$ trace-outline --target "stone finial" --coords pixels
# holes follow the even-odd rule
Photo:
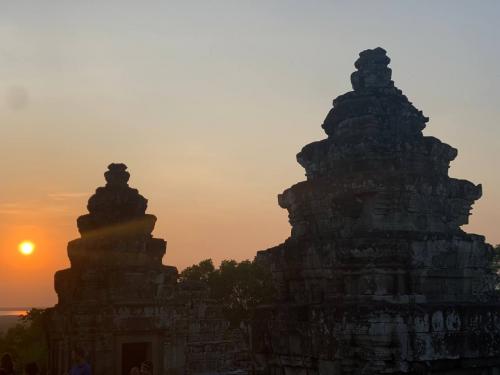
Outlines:
[[[112,185],[119,185],[126,186],[130,176],[129,172],[127,172],[127,166],[122,163],[112,163],[108,166],[108,170],[104,174],[107,184]]]
[[[103,187],[98,187],[94,195],[90,197],[87,206],[89,213],[80,217],[77,221],[79,230],[82,235],[98,232],[103,235],[115,235],[117,226],[121,228],[126,228],[127,235],[144,235],[149,236],[153,230],[156,219],[153,215],[149,215],[145,213],[147,208],[147,200],[137,190],[128,186],[128,182],[130,175],[125,164],[119,163],[113,163],[108,166],[108,170],[104,174],[107,184]],[[118,235],[123,235],[122,230]]]
[[[358,70],[351,75],[351,80],[352,86],[355,91],[364,89],[393,87],[394,83],[391,79],[392,72],[388,65],[391,61],[382,47],[376,47],[378,48],[365,50],[360,53],[358,59],[354,65]]]

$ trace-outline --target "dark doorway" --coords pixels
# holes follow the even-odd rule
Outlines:
[[[131,343],[126,343],[122,344],[122,371],[122,375],[129,375],[132,368],[136,366],[139,367],[143,361],[147,360],[152,361],[152,349],[151,351],[152,346],[151,342],[135,342]]]

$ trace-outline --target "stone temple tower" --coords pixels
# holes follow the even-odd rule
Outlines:
[[[326,139],[306,145],[297,156],[298,162],[306,169],[307,180],[296,184],[279,195],[279,205],[288,210],[292,229],[291,236],[282,245],[258,253],[257,259],[270,267],[279,288],[279,301],[273,306],[260,309],[261,317],[254,326],[254,348],[264,373],[273,375],[360,374],[500,374],[500,308],[492,262],[493,251],[482,236],[465,233],[460,227],[468,222],[471,206],[481,195],[481,186],[448,176],[449,163],[457,156],[457,150],[435,138],[421,134],[428,120],[393,83],[386,50],[377,48],[361,52],[351,79],[353,90],[336,98],[322,126],[327,135]]]
[[[166,250],[166,241],[151,236],[156,220],[155,216],[146,214],[147,200],[128,184],[129,174],[124,164],[111,164],[105,173],[106,185],[98,188],[88,202],[88,214],[79,217],[77,222],[81,237],[68,243],[68,252],[71,268],[56,272],[55,287],[59,301],[49,314],[49,374],[66,374],[71,365],[71,350],[78,346],[85,351],[94,375],[129,375],[130,369],[146,361],[151,361],[153,375],[169,375],[244,374],[249,367],[248,346],[238,329],[232,328],[224,317],[220,303],[212,299],[205,285],[178,281],[177,268],[161,264]]]
[[[75,347],[82,347],[87,353],[95,374],[128,374],[131,367],[140,365],[143,360],[152,361],[154,374],[164,374],[164,359],[168,357],[169,341],[173,340],[171,331],[173,310],[166,308],[176,285],[177,269],[162,264],[162,258],[166,250],[166,241],[151,236],[157,217],[145,213],[148,201],[134,189],[128,186],[129,175],[124,164],[111,164],[105,175],[107,185],[98,188],[88,203],[88,214],[79,217],[77,222],[81,237],[68,243],[68,254],[71,264],[71,268],[57,272],[55,276],[55,287],[59,300],[51,314],[50,341],[50,369],[53,374],[65,373],[70,365],[71,350]]]

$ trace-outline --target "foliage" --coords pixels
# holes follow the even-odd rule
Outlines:
[[[2,335],[0,335],[0,354],[7,352],[13,356],[18,372],[22,372],[21,370],[27,362],[36,362],[39,366],[43,374],[46,369],[48,354],[46,335],[44,324],[47,314],[47,310],[33,308],[25,315],[20,317],[19,322],[17,325],[9,329]]]
[[[189,281],[195,281],[208,282],[209,277],[216,270],[211,259],[207,259],[200,262],[199,264],[188,267],[181,272],[178,279],[182,282]]]
[[[233,260],[224,260],[211,276],[209,282],[212,297],[221,303],[225,317],[234,328],[242,325],[246,325],[253,319],[256,308],[260,305],[270,303],[275,295],[275,291],[269,271],[254,261],[245,260],[239,263]]]
[[[226,260],[222,261],[218,269],[215,268],[211,259],[206,259],[195,265],[189,267],[180,273],[180,282],[190,281],[203,282],[209,287],[211,297],[217,301],[222,307],[224,316],[229,322],[233,328],[241,328],[248,325],[253,318],[256,308],[260,305],[271,302],[275,294],[275,290],[272,281],[270,272],[265,268],[256,262],[247,260],[238,263],[234,260]]]

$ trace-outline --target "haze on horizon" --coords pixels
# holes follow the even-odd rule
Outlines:
[[[110,162],[125,162],[131,174],[130,184],[149,200],[148,212],[158,217],[154,236],[167,239],[168,245],[164,263],[182,268],[206,258],[240,260],[253,257],[256,251],[281,243],[290,233],[286,212],[278,207],[276,195],[305,177],[303,170],[295,161],[295,155],[306,144],[326,137],[320,126],[335,97],[351,89],[349,78],[359,51],[380,46],[388,50],[395,83],[430,120],[424,134],[435,136],[459,150],[449,175],[483,184],[483,196],[475,205],[467,231],[485,235],[488,243],[500,243],[500,177],[498,173],[500,128],[499,22],[500,2],[490,1],[377,1],[342,2],[330,1],[228,1],[104,2],[30,1],[1,2],[0,9],[0,168],[2,179],[0,187],[0,302],[5,306],[41,306],[54,304],[53,273],[68,266],[66,243],[77,237],[76,218],[86,212],[87,198],[104,182],[103,173]],[[22,256],[16,249],[22,240],[32,240],[37,246],[32,256]]]

